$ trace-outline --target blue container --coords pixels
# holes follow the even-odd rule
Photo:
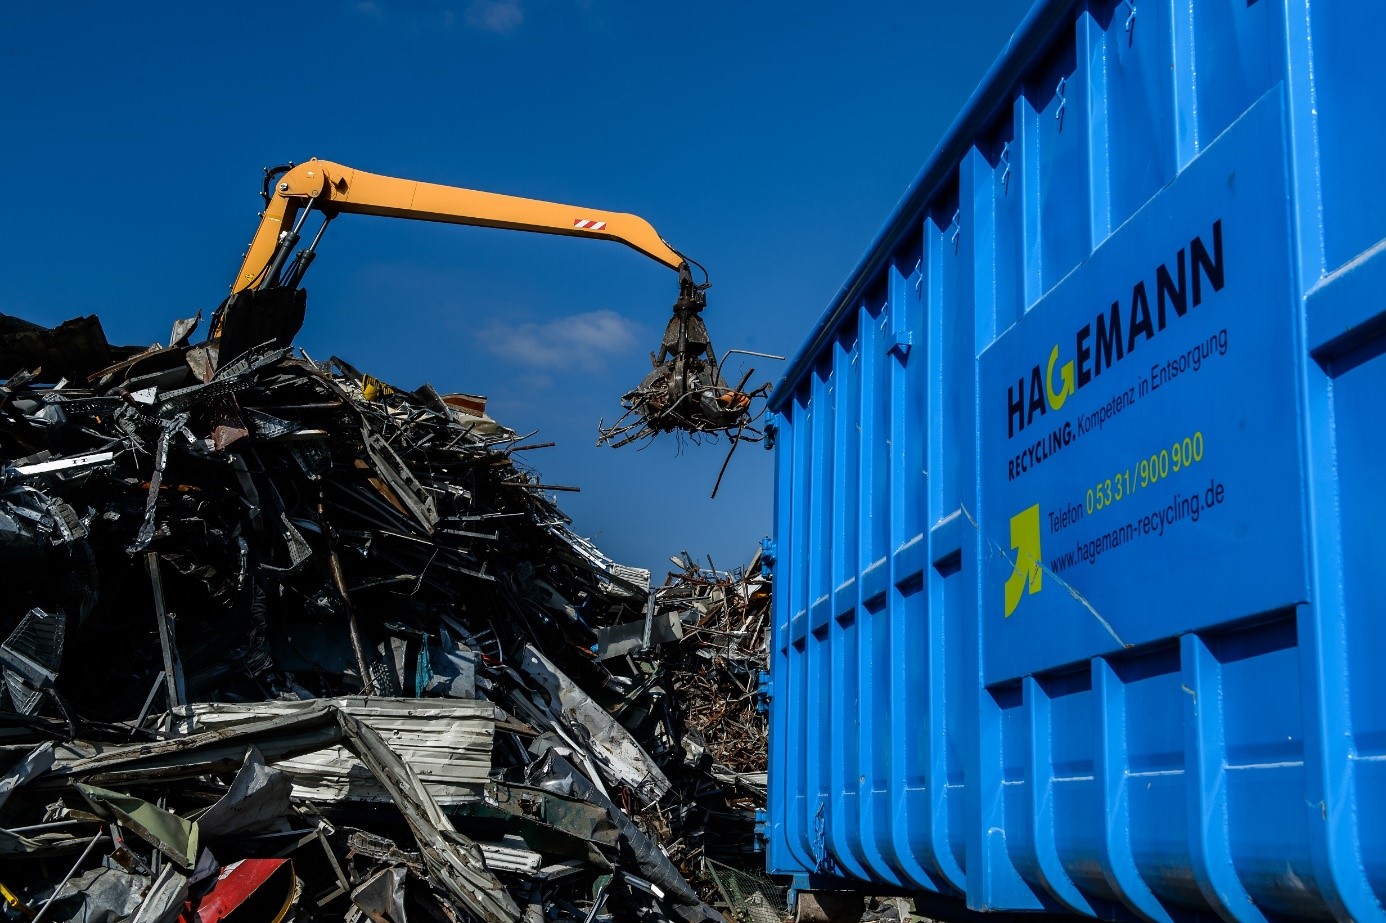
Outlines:
[[[768,857],[770,870],[799,876],[800,885],[961,895],[974,910],[1022,910],[1148,920],[1382,919],[1386,882],[1386,581],[1386,89],[1380,4],[1357,0],[1182,0],[1088,3],[1054,0],[1034,8],[813,331],[774,397],[778,440]]]

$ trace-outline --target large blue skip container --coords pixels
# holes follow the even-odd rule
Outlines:
[[[1150,920],[1382,919],[1386,884],[1386,238],[1386,6],[1365,0],[1185,0],[1055,3],[1034,8],[795,358],[772,406],[778,431],[774,581],[768,865],[801,885],[954,895],[973,908]]]

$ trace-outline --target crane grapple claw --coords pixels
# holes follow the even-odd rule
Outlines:
[[[720,365],[701,315],[706,303],[704,288],[683,277],[680,292],[657,353],[652,353],[652,368],[637,387],[621,396],[624,413],[612,427],[599,426],[599,443],[618,447],[666,432],[680,432],[695,435],[743,431],[752,421],[752,398],[768,393],[768,383],[749,393],[743,390],[750,373],[734,388],[721,376]]]

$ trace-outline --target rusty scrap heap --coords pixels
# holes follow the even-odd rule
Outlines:
[[[682,717],[678,740],[687,764],[701,771],[680,775],[672,802],[651,804],[641,815],[645,828],[658,831],[661,845],[707,901],[729,906],[747,923],[773,920],[785,902],[786,892],[752,869],[764,869],[755,837],[756,812],[765,808],[768,723],[760,693],[760,677],[767,664],[771,580],[763,573],[759,553],[744,570],[728,572],[698,566],[686,552],[672,559],[677,568],[653,595],[638,669],[667,679],[670,699]],[[620,648],[618,643],[599,646],[605,656]]]
[[[764,802],[764,725],[755,711],[755,678],[762,662],[766,585],[756,570],[733,578],[688,566],[652,595],[647,571],[620,566],[575,534],[522,453],[536,447],[486,416],[482,398],[396,389],[335,358],[321,364],[281,346],[252,349],[219,364],[208,347],[188,345],[196,320],[177,323],[169,347],[112,347],[94,316],[47,329],[0,314],[0,737],[0,915],[28,921],[463,920],[505,923],[721,920],[714,903],[745,916],[702,860],[754,867],[754,810]]]

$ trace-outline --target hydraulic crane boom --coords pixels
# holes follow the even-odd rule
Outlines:
[[[302,221],[309,209],[317,209],[327,221],[339,214],[359,214],[593,238],[621,242],[678,272],[687,268],[687,260],[663,240],[649,223],[638,216],[372,174],[326,161],[310,160],[278,175],[262,219],[231,289],[233,294],[249,288],[262,288],[277,284],[294,284],[299,280],[275,278],[297,240]]]
[[[625,405],[643,423],[635,429],[642,436],[664,431],[717,432],[745,425],[750,397],[728,386],[719,374],[718,360],[701,317],[708,283],[694,283],[689,260],[663,240],[649,223],[639,216],[384,176],[317,159],[266,171],[266,208],[226,300],[213,317],[211,341],[214,363],[231,361],[247,349],[269,343],[288,344],[302,324],[305,300],[300,284],[328,224],[339,214],[359,214],[609,240],[622,243],[679,273],[679,293],[652,370],[639,387],[622,398]],[[296,252],[307,217],[317,211],[323,221],[309,244]],[[606,442],[616,431],[603,431]]]

